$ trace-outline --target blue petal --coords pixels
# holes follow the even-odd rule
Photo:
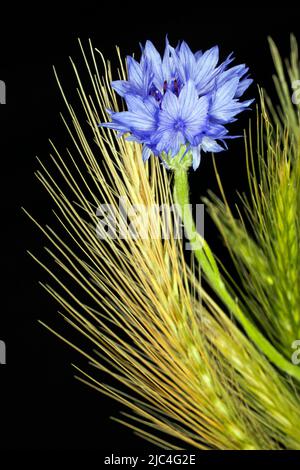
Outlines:
[[[180,65],[181,63],[182,69],[182,70],[180,78],[183,82],[194,78],[196,66],[196,61],[194,55],[190,49],[186,42],[183,41],[180,46],[178,54],[179,60]]]
[[[124,80],[116,80],[111,83],[112,88],[122,97],[124,97],[126,93],[132,92],[136,91],[135,90],[129,82]]]
[[[193,169],[195,170],[199,167],[201,159],[201,148],[199,145],[191,148],[193,157]]]
[[[201,58],[203,54],[201,50],[198,51],[194,54],[195,58],[196,62],[197,61]]]
[[[142,157],[143,161],[147,161],[149,158],[151,154],[151,149],[145,145],[143,145],[142,153]]]
[[[151,65],[153,72],[153,82],[155,86],[159,89],[160,89],[163,84],[164,78],[162,72],[162,60],[160,55],[154,46],[152,42],[148,40],[145,45],[144,51],[144,55],[147,60],[151,63]]]
[[[157,131],[155,139],[156,141],[156,148],[160,153],[164,151],[169,154],[173,157],[178,154],[181,146],[185,143],[185,139],[182,133],[173,129],[163,129]]]
[[[171,47],[169,43],[168,38],[166,38],[166,44],[163,58],[162,63],[162,72],[163,76],[161,80],[169,82],[173,78],[176,76],[176,64],[174,58],[174,48]]]
[[[213,121],[209,121],[207,126],[205,134],[209,137],[211,137],[214,139],[218,139],[227,135],[228,131],[225,127],[223,127],[225,126]]]
[[[195,107],[198,101],[198,94],[194,83],[192,80],[188,80],[186,84],[181,91],[178,99],[180,108],[180,116],[184,119],[188,119],[190,115],[195,109]]]
[[[216,46],[207,51],[198,59],[195,73],[195,77],[196,85],[200,84],[202,80],[211,74],[215,68],[218,62],[219,58],[219,50],[218,46]]]
[[[155,117],[157,114],[159,110],[159,108],[156,101],[153,97],[149,96],[148,95],[145,99],[139,96],[128,94],[125,97],[126,103],[129,111],[131,111],[137,113],[145,114],[149,116]]]
[[[235,93],[239,84],[239,77],[235,77],[228,81],[224,83],[221,87],[217,89],[213,97],[212,104],[210,111],[210,116],[220,122],[232,122],[232,118],[239,112],[238,110],[240,106],[238,102],[234,100]]]
[[[237,77],[233,77],[233,78],[225,82],[222,86],[217,89],[214,99],[214,105],[215,107],[222,106],[226,104],[232,100],[234,98],[237,88],[239,84],[239,78]]]
[[[208,111],[209,101],[208,97],[204,96],[199,99],[196,88],[194,82],[189,80],[182,90],[179,96],[180,112],[181,118],[185,121],[186,127],[197,126],[199,130],[207,120],[207,115]]]
[[[216,141],[209,137],[204,137],[202,140],[201,144],[201,148],[206,152],[213,152],[218,153],[216,152],[224,151],[224,148],[216,142]]]
[[[221,87],[225,82],[235,77],[239,77],[240,78],[247,73],[248,69],[244,64],[242,64],[230,68],[227,70],[221,72],[217,78],[217,82],[216,83],[217,87]]]
[[[162,111],[164,111],[171,117],[175,118],[175,119],[179,117],[179,100],[174,93],[172,93],[169,89],[165,94],[162,101],[161,106]]]
[[[127,56],[127,61],[128,75],[129,81],[136,85],[137,87],[141,88],[143,85],[143,77],[142,70],[140,65],[133,57],[129,56]]]
[[[118,130],[122,130],[126,132],[137,132],[141,131],[146,133],[148,132],[152,132],[156,130],[156,121],[154,117],[148,112],[142,112],[142,110],[138,110],[137,112],[127,111],[114,113],[112,116],[112,123],[107,123],[106,127],[114,128]]]
[[[217,67],[211,69],[210,72],[205,75],[201,78],[201,80],[196,79],[196,84],[198,92],[200,95],[207,94],[211,93],[215,87],[219,76],[222,74],[228,65],[233,59],[232,55],[231,53],[223,63],[222,63]]]
[[[253,79],[246,78],[239,83],[235,96],[237,98],[241,97],[243,94],[253,82]]]

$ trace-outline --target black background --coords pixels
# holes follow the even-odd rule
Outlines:
[[[110,415],[117,416],[122,407],[74,380],[70,364],[74,362],[84,367],[85,361],[37,323],[38,318],[64,331],[56,312],[58,307],[38,285],[38,280],[47,280],[46,274],[26,254],[27,249],[39,255],[45,242],[38,231],[22,213],[22,205],[43,223],[51,223],[51,202],[33,175],[37,165],[35,155],[46,161],[49,151],[49,136],[62,151],[69,144],[58,113],[65,109],[52,72],[52,64],[56,66],[71,99],[75,87],[68,57],[80,58],[77,37],[84,41],[90,38],[106,57],[115,58],[115,45],[120,45],[124,54],[139,53],[138,43],[150,39],[162,50],[166,32],[172,44],[184,38],[193,50],[205,49],[219,43],[223,58],[233,50],[239,63],[244,62],[248,64],[255,82],[271,90],[273,69],[267,42],[268,34],[274,38],[285,56],[289,51],[289,33],[293,31],[300,40],[300,8],[202,8],[200,1],[197,8],[190,4],[144,3],[139,5],[114,3],[110,9],[97,3],[82,7],[72,4],[66,13],[52,4],[30,10],[16,6],[15,11],[1,12],[0,79],[7,83],[7,105],[0,106],[1,188],[1,229],[4,240],[1,245],[2,292],[0,322],[0,338],[7,343],[7,365],[0,367],[0,448],[11,449],[102,449],[114,451],[124,449],[152,449],[151,445],[134,436],[130,431],[109,419]],[[218,165],[226,189],[233,201],[236,189],[243,190],[245,185],[242,141],[231,141],[229,151],[217,157]],[[193,197],[196,202],[210,188],[217,190],[210,156],[205,156],[197,173],[191,175]],[[223,255],[222,246],[208,220],[206,233],[218,254]],[[246,126],[250,114],[241,117],[238,126]],[[247,96],[258,95],[253,85]]]

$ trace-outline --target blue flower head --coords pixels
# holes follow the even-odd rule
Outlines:
[[[229,135],[226,125],[236,120],[238,114],[249,107],[253,100],[240,101],[240,98],[252,82],[248,75],[248,69],[244,64],[229,67],[233,59],[232,55],[219,65],[219,50],[217,46],[203,53],[199,51],[193,54],[186,42],[181,43],[174,49],[166,39],[166,47],[162,58],[151,42],[147,41],[143,48],[140,63],[128,55],[127,60],[128,80],[112,81],[112,87],[126,102],[127,110],[122,112],[109,111],[111,121],[100,125],[117,130],[119,135],[130,134],[126,138],[143,144],[143,159],[147,160],[152,153],[169,162],[177,155],[191,154],[194,170],[199,166],[201,152],[220,152],[226,148],[226,139],[235,138]]]

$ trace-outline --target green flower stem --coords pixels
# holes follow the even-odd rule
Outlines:
[[[189,203],[188,169],[183,165],[176,165],[174,172],[175,176],[174,189],[174,199],[178,209],[185,228],[185,232],[189,240],[195,255],[205,275],[211,286],[240,323],[243,327],[249,337],[273,364],[286,373],[300,381],[300,367],[295,366],[281,355],[270,343],[251,321],[245,315],[227,289],[223,281],[215,259],[210,248],[203,238],[197,233]]]

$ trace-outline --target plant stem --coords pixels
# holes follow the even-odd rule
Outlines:
[[[235,300],[226,288],[212,252],[205,240],[197,233],[189,202],[188,169],[177,167],[174,171],[175,176],[174,189],[174,199],[181,218],[185,228],[186,235],[190,242],[195,255],[209,283],[214,290],[240,323],[249,337],[273,364],[286,373],[300,381],[300,368],[290,362],[280,354],[257,328],[245,315]]]

